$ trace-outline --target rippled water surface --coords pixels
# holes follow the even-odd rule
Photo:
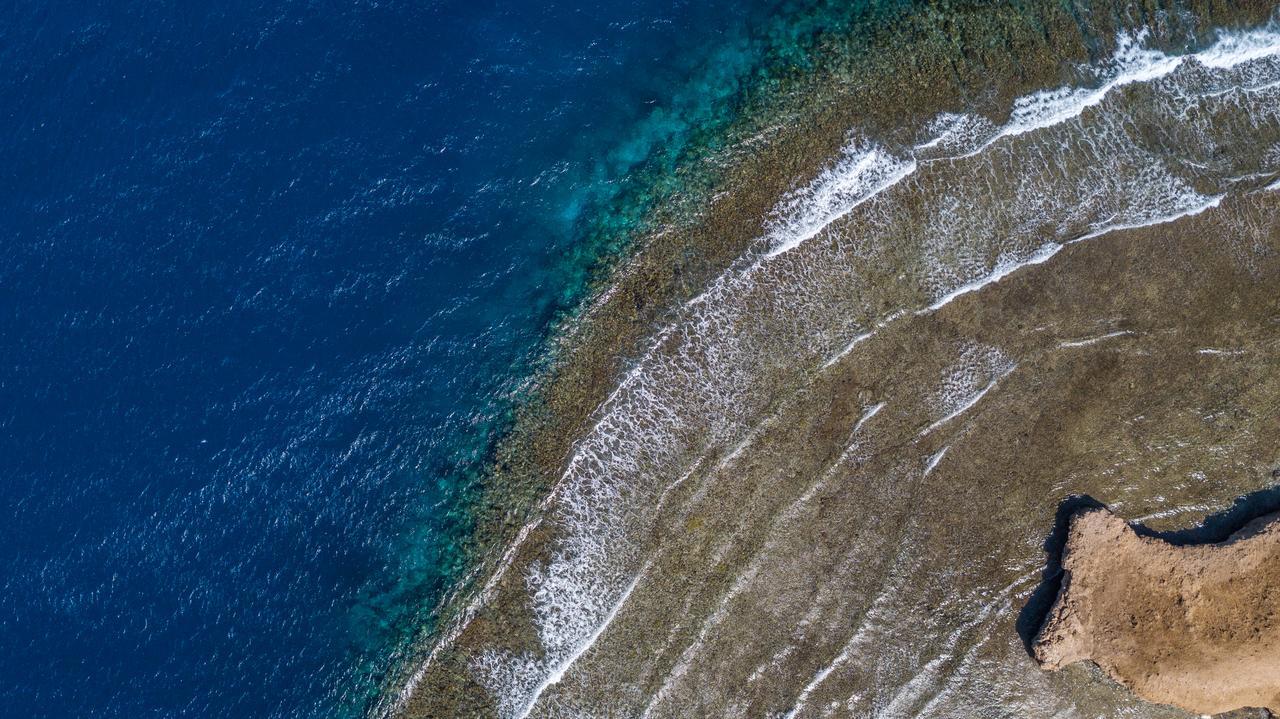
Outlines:
[[[455,509],[507,411],[548,320],[580,295],[590,249],[577,247],[577,227],[632,166],[659,146],[674,152],[710,102],[734,90],[748,14],[741,4],[668,2],[495,4],[445,0],[424,2],[288,3],[22,3],[5,8],[0,26],[3,184],[0,343],[0,496],[5,506],[0,554],[0,714],[7,716],[325,716],[361,708],[406,641],[431,622],[429,613],[460,565],[453,543],[466,525]]]

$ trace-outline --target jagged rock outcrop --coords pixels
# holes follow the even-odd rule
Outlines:
[[[1092,509],[1073,516],[1062,560],[1064,575],[1061,590],[1034,644],[1035,656],[1044,668],[1054,670],[1082,660],[1094,661],[1106,673],[1144,699],[1204,714],[1220,713],[1251,706],[1280,712],[1280,513],[1258,518],[1221,543],[1181,546],[1138,534],[1123,520],[1105,509]]]

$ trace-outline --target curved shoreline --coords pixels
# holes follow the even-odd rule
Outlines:
[[[799,176],[807,181],[817,175],[845,142],[847,128],[855,124],[873,129],[883,122],[884,143],[916,141],[902,130],[913,123],[891,101],[903,92],[891,83],[930,85],[934,91],[913,110],[922,118],[946,110],[973,110],[971,104],[961,101],[984,67],[1004,67],[986,52],[964,59],[974,67],[968,76],[952,61],[949,84],[897,72],[896,52],[912,56],[917,47],[889,47],[898,34],[952,37],[957,27],[981,27],[1004,8],[999,6],[964,18],[951,18],[945,31],[943,20],[914,17],[904,23],[921,25],[910,30],[895,25],[865,42],[883,52],[868,51],[863,57],[887,79],[884,85],[845,86],[840,94],[813,90],[813,125],[780,134],[725,171],[728,191],[693,223],[643,240],[637,255],[620,265],[585,313],[560,331],[556,361],[534,383],[540,399],[523,407],[515,428],[496,453],[494,477],[488,481],[496,493],[486,497],[482,525],[494,527],[478,535],[477,546],[509,546],[515,533],[536,534],[541,530],[529,522],[551,478],[557,476],[579,429],[606,396],[647,333],[667,315],[668,309],[693,295],[761,235],[768,212]],[[1114,33],[1099,32],[1096,38],[1080,33],[1074,19],[1050,10],[1047,18],[1027,19],[1025,25],[1008,28],[1005,46],[1038,45],[1043,49],[1053,44],[1048,25],[1073,39],[1077,59],[1098,51]],[[1061,82],[1072,72],[1071,60],[1034,54],[1040,69],[1028,71],[1026,66],[1016,80],[999,73],[1003,86],[991,95],[987,106],[998,106],[1001,98]],[[412,701],[406,705],[406,715],[431,714],[431,704],[415,709]],[[1240,11],[1245,21],[1256,19],[1260,6]]]

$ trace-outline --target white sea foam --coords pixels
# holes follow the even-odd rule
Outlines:
[[[922,437],[963,414],[977,405],[985,395],[995,388],[999,381],[999,378],[995,378],[977,392],[965,400],[963,404],[945,416],[931,424],[919,434]]]
[[[784,719],[795,719],[806,707],[813,693],[837,670],[845,666],[869,644],[874,644],[873,628],[888,617],[888,610],[897,592],[901,590],[903,579],[901,575],[890,577],[872,602],[865,615],[858,624],[856,631],[846,641],[834,658],[816,671],[810,680],[797,696],[791,709],[784,715]]]
[[[858,335],[855,337],[837,353],[827,360],[823,367],[825,369],[829,368],[835,364],[841,359],[849,354],[855,347],[873,336],[874,332],[869,331]]]
[[[826,680],[834,670],[847,661],[849,657],[849,650],[846,648],[831,662],[819,669],[798,695],[793,707],[784,715],[783,719],[794,719],[805,707],[812,692]]]
[[[993,389],[1016,369],[1017,365],[998,349],[993,347],[973,345],[962,352],[957,363],[948,369],[947,374],[941,381],[939,390],[934,397],[934,404],[946,414],[920,432],[918,437],[923,437],[972,409]]]
[[[640,719],[649,719],[691,669],[699,652],[706,648],[707,639],[713,630],[723,623],[728,616],[732,601],[748,590],[760,573],[768,556],[768,548],[782,536],[784,527],[799,517],[801,509],[808,505],[819,491],[825,488],[841,467],[854,458],[862,442],[859,435],[864,426],[884,408],[887,403],[881,402],[866,409],[852,428],[848,445],[807,490],[784,510],[772,518],[764,550],[757,552],[745,568],[741,571],[728,591],[720,599],[715,610],[699,629],[697,639],[688,644],[675,665],[646,706]],[[732,537],[725,545],[733,542]]]
[[[546,689],[560,682],[573,664],[592,647],[612,622],[648,569],[647,564],[624,590],[618,600],[591,634],[567,657],[557,664],[535,689],[518,715],[518,719],[526,719],[536,703]]]
[[[640,715],[641,719],[649,719],[667,697],[672,688],[691,669],[694,652],[702,647],[711,631],[721,623],[727,615],[731,602],[740,595],[754,579],[759,570],[759,565],[755,564],[740,573],[729,590],[720,600],[714,612],[702,626],[695,641],[688,645],[666,680],[654,694]]]
[[[1280,57],[1280,36],[1273,25],[1261,28],[1227,33],[1223,33],[1214,44],[1193,56],[1199,62],[1207,67],[1218,69],[1226,69],[1263,59]]]
[[[1125,330],[1121,330],[1079,340],[1065,341],[1058,344],[1059,348],[1075,348],[1093,345],[1108,339],[1125,336],[1132,336],[1133,332]]]
[[[934,312],[963,295],[977,291],[991,284],[998,282],[1005,277],[1022,268],[1043,263],[1050,259],[1062,248],[1060,244],[1046,243],[1026,258],[1018,258],[1014,256],[1005,256],[999,259],[990,273],[977,279],[968,282],[949,291],[919,313]]]
[[[1148,34],[1144,31],[1118,37],[1117,50],[1109,62],[1099,67],[1085,68],[1098,76],[1099,85],[1092,87],[1068,86],[1035,92],[1015,100],[1009,119],[1004,125],[998,126],[985,119],[969,115],[942,114],[930,128],[936,134],[931,140],[916,146],[917,152],[941,147],[951,153],[938,159],[966,158],[977,154],[1003,139],[1026,134],[1072,120],[1100,104],[1114,91],[1127,85],[1150,82],[1169,75],[1185,61],[1184,57],[1172,56],[1144,47]]]
[[[895,157],[880,147],[856,141],[845,148],[843,156],[834,166],[825,170],[809,185],[784,203],[775,211],[778,219],[773,222],[768,234],[770,248],[767,255],[771,257],[781,254],[816,236],[834,221],[877,194],[900,181],[917,169],[914,160]]]
[[[930,122],[926,129],[926,133],[931,139],[914,147],[914,151],[929,156],[951,157],[968,154],[997,132],[998,128],[991,121],[976,115],[943,113]]]
[[[1144,47],[1147,33],[1143,31],[1132,35],[1124,35],[1119,39],[1117,51],[1103,72],[1104,81],[1098,88],[1076,88],[1066,87],[1034,93],[1016,101],[1008,123],[997,133],[996,138],[1019,135],[1067,121],[1098,105],[1112,92],[1127,85],[1150,82],[1169,75],[1184,62],[1184,57],[1172,56]]]
[[[946,454],[950,446],[944,446],[934,454],[930,458],[926,464],[923,471],[922,476],[926,477],[929,476],[942,460]]]
[[[1211,197],[1202,197],[1193,193],[1189,193],[1182,198],[1188,205],[1170,214],[1157,215],[1135,222],[1118,223],[1104,225],[1072,241],[1074,243],[1096,238],[1113,232],[1136,229],[1170,223],[1180,219],[1200,214],[1210,209],[1218,207],[1226,195],[1218,195]]]
[[[880,402],[865,411],[853,428],[853,434],[860,432],[864,425],[879,413],[885,406],[886,402]]]

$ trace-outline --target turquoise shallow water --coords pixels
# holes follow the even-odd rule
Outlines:
[[[709,148],[764,65],[795,59],[778,48],[799,47],[813,28],[796,21],[801,5],[663,2],[510,6],[444,1],[426,3],[272,4],[81,3],[74,7],[23,7],[6,10],[0,95],[4,102],[4,259],[0,261],[0,353],[6,358],[0,436],[6,519],[0,561],[0,714],[8,716],[321,716],[362,711],[402,647],[431,626],[433,607],[462,567],[463,507],[554,319],[581,300],[593,265],[620,251],[650,201],[680,188],[670,178],[691,142]]]

